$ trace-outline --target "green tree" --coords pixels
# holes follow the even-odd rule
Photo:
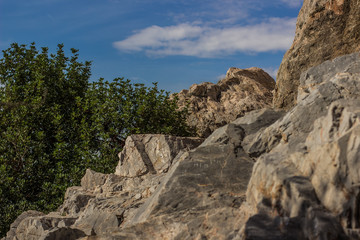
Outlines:
[[[47,212],[56,209],[63,199],[64,192],[68,187],[79,184],[86,168],[106,173],[113,172],[117,162],[117,153],[122,150],[127,135],[141,133],[160,133],[184,136],[194,135],[195,131],[186,125],[187,109],[179,110],[175,100],[169,100],[169,94],[158,88],[155,82],[151,88],[140,84],[133,84],[128,80],[118,78],[109,83],[101,79],[97,82],[89,83],[91,63],[87,61],[83,63],[78,61],[78,50],[71,49],[72,57],[66,57],[62,45],[58,45],[57,54],[49,54],[47,47],[38,52],[34,43],[29,46],[15,44],[3,52],[3,57],[0,61],[0,236],[5,235],[10,225],[19,214],[29,209]]]

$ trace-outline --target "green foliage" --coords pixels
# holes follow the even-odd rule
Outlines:
[[[109,83],[102,79],[94,83],[89,83],[91,62],[79,63],[77,50],[71,49],[72,54],[70,58],[66,57],[62,45],[58,45],[57,54],[49,54],[47,47],[38,52],[34,43],[29,46],[14,44],[3,52],[3,57],[0,61],[0,238],[8,231],[9,226],[20,213],[29,209],[47,212],[56,209],[63,200],[64,192],[68,187],[79,184],[86,168],[106,173],[113,172],[117,162],[117,154],[123,147],[125,138],[130,134],[145,133],[160,133],[184,136],[194,135],[195,131],[186,125],[187,109],[179,110],[175,100],[169,100],[168,93],[158,89],[156,82],[151,88],[140,84],[133,84],[128,80],[118,78]]]

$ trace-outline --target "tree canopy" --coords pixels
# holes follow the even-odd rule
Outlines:
[[[96,82],[90,82],[91,70],[91,61],[79,62],[78,50],[71,48],[71,57],[66,57],[63,44],[59,44],[56,53],[50,54],[48,48],[44,47],[39,51],[33,43],[29,46],[13,43],[9,49],[3,51],[3,56],[0,61],[0,237],[5,235],[10,225],[21,212],[31,209],[47,212],[56,209],[63,200],[63,195],[68,187],[79,184],[86,168],[105,173],[113,172],[118,160],[116,155],[122,148],[127,135],[141,133],[159,133],[183,136],[194,135],[195,131],[186,125],[187,109],[178,109],[176,98],[169,100],[169,93],[159,90],[155,82],[150,88],[140,84],[134,84],[122,78],[117,78],[110,82],[101,79]]]

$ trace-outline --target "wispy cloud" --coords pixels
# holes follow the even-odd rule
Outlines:
[[[294,28],[296,19],[292,18],[291,19],[271,18],[264,22],[252,25],[242,26],[234,26],[227,28],[219,28],[202,26],[188,23],[165,27],[153,26],[140,30],[127,38],[113,43],[114,47],[121,51],[130,52],[143,52],[152,56],[159,56],[180,55],[202,57],[214,57],[227,55],[241,52],[250,53],[254,53],[284,50],[288,49],[294,37]]]
[[[304,0],[282,0],[280,1],[286,4],[290,7],[298,7],[302,5],[303,1]]]
[[[173,9],[176,9],[167,13],[173,18],[175,22],[182,23],[186,21],[189,22],[201,22],[209,26],[214,24],[218,25],[225,24],[232,24],[239,23],[239,21],[246,21],[250,22],[254,21],[254,16],[262,17],[261,12],[271,8],[292,8],[299,8],[304,0],[271,0],[273,1],[265,0],[214,0],[192,1],[190,4],[188,0],[176,0],[177,6]],[[151,0],[154,1],[167,1],[165,0]]]
[[[220,0],[222,1],[214,0],[205,0],[194,3],[190,3],[184,4],[185,1],[179,3],[182,7],[181,12],[175,11],[168,14],[172,16],[175,22],[182,22],[186,21],[199,22],[206,23],[208,26],[214,24],[232,24],[240,20],[247,18],[249,13],[249,9],[251,5],[246,2],[249,0]]]

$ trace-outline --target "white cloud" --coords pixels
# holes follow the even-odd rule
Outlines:
[[[293,39],[296,19],[292,18],[290,19],[272,18],[264,22],[253,25],[241,26],[234,26],[227,28],[223,28],[207,27],[194,24],[180,24],[166,27],[152,26],[139,31],[127,38],[113,43],[114,47],[121,51],[131,52],[134,51],[142,51],[149,55],[156,56],[181,55],[203,57],[211,57],[222,56],[242,52],[253,53],[286,50],[290,47]]]
[[[152,48],[161,48],[172,43],[179,43],[179,41],[183,41],[186,39],[190,39],[198,36],[202,33],[202,29],[199,27],[186,24],[182,24],[174,26],[166,27],[153,26],[146,28],[122,41],[116,42],[114,44],[115,47],[121,50],[130,50],[139,51],[145,48],[151,47]]]

